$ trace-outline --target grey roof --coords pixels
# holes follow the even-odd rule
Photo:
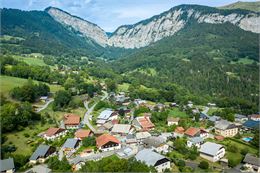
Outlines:
[[[221,120],[215,124],[215,128],[219,129],[224,130],[232,128],[235,128],[236,126],[228,121],[226,120]]]
[[[37,165],[35,166],[29,170],[25,172],[28,173],[50,173],[51,171],[52,170],[48,168],[47,165]]]
[[[78,139],[70,138],[69,137],[63,145],[62,148],[75,148],[76,145],[78,141]]]
[[[152,135],[148,132],[139,132],[137,134],[136,132],[136,137],[137,141],[138,139],[142,139],[150,137]]]
[[[244,158],[243,162],[248,163],[252,165],[254,165],[260,167],[260,158],[255,157],[250,154],[246,154],[245,158]]]
[[[116,133],[121,133],[128,134],[130,130],[131,126],[132,125],[126,124],[115,124],[112,129],[111,132]]]
[[[147,165],[150,166],[154,166],[156,163],[158,161],[165,158],[165,157],[155,152],[150,149],[144,149],[140,151],[136,154],[136,157],[135,155],[136,160],[143,162]]]
[[[235,114],[235,118],[240,119],[247,118],[247,116],[239,114]]]
[[[104,128],[108,130],[110,130],[113,126],[112,122],[110,121],[104,124],[103,125]]]
[[[128,134],[126,137],[126,139],[135,139],[135,136],[132,134]]]
[[[156,147],[156,148],[165,143],[166,142],[164,138],[160,137],[157,137],[154,136],[144,139],[143,143],[147,145],[149,147]]]
[[[50,148],[50,146],[46,145],[39,145],[38,147],[32,155],[29,160],[36,160],[40,157],[42,157],[47,153]]]
[[[198,143],[200,143],[204,141],[205,140],[201,137],[192,137],[194,138],[189,138],[189,142],[190,141],[195,144]]]
[[[0,160],[0,170],[1,172],[4,171],[10,170],[16,168],[14,166],[14,162],[13,158],[7,158],[9,159]]]
[[[107,109],[103,111],[102,111],[98,117],[97,118],[97,119],[101,119],[105,120],[109,119],[110,115],[111,116],[113,112],[111,109]]]
[[[201,153],[203,153],[213,156],[215,156],[219,150],[223,147],[222,145],[210,142],[205,142],[207,143],[202,144],[200,150]]]

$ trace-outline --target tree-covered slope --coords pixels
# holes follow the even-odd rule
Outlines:
[[[260,1],[252,2],[245,2],[240,1],[224,6],[218,8],[223,9],[242,9],[258,12],[260,12]]]
[[[227,97],[233,99],[239,99],[252,101],[255,105],[258,101],[259,81],[258,76],[259,72],[258,65],[258,35],[253,33],[242,30],[237,27],[227,23],[223,24],[199,24],[195,22],[191,22],[188,26],[173,36],[162,40],[148,47],[142,49],[138,52],[130,56],[112,63],[113,68],[123,74],[132,82],[143,84],[150,87],[161,88],[167,87],[168,83],[177,83],[190,91],[190,92],[205,98],[212,97],[222,98]],[[143,73],[152,70],[156,71],[152,73]]]
[[[90,56],[98,56],[104,52],[104,48],[103,48],[92,41],[85,38],[79,36],[74,32],[66,28],[58,22],[57,22],[47,13],[43,11],[24,11],[12,9],[1,9],[1,16],[2,20],[1,27],[1,35],[7,35],[22,38],[21,40],[17,41],[8,41],[2,42],[2,49],[7,51],[24,53],[39,52],[45,54],[59,55],[65,53],[83,54],[87,54]]]

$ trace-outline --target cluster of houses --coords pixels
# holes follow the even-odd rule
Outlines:
[[[180,118],[170,117],[167,118],[167,125],[170,126],[176,125],[175,131],[168,133],[162,133],[158,134],[154,133],[155,125],[151,120],[151,113],[146,113],[134,118],[132,110],[128,109],[124,109],[124,117],[128,123],[120,124],[119,117],[119,110],[105,109],[99,115],[96,120],[97,127],[100,133],[95,133],[90,130],[82,129],[80,116],[72,114],[68,114],[64,115],[64,128],[50,128],[43,133],[42,137],[46,140],[53,141],[63,137],[70,132],[74,132],[74,138],[67,138],[58,152],[55,147],[43,144],[40,144],[29,159],[31,164],[42,163],[50,157],[61,153],[65,155],[67,159],[73,159],[73,157],[79,157],[83,159],[87,156],[113,151],[118,157],[125,158],[133,157],[149,166],[154,167],[158,172],[162,172],[167,169],[171,169],[171,160],[165,156],[168,152],[175,149],[170,140],[180,137],[187,137],[187,147],[197,147],[201,157],[211,162],[221,161],[225,156],[225,146],[213,142],[209,142],[207,138],[222,140],[227,137],[233,137],[241,130],[253,130],[260,122],[260,115],[258,114],[247,116],[237,115],[234,123],[222,119],[216,116],[209,116],[205,114],[201,114],[200,119],[214,122],[214,127],[207,129],[195,127],[184,128],[179,125]],[[82,144],[82,140],[91,136],[95,136],[97,153],[92,149],[86,149],[76,156],[74,155]],[[244,160],[244,166],[249,170],[260,172],[259,158],[251,155],[247,155]],[[1,172],[14,172],[14,167],[13,160],[11,159],[1,160]],[[115,101],[122,105],[129,105],[129,98],[122,93],[112,95]],[[136,106],[147,105],[146,101],[137,98],[134,102]],[[162,104],[158,104],[150,108],[159,111],[167,107]],[[173,102],[170,106],[177,106]],[[80,162],[73,162],[74,166]],[[211,132],[214,128],[214,133]]]

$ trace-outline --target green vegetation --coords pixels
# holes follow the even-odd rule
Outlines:
[[[239,1],[225,6],[219,7],[221,9],[242,9],[258,12],[260,12],[260,3],[259,1],[253,2],[243,2]]]
[[[29,57],[18,56],[17,55],[13,56],[14,58],[14,59],[25,62],[26,63],[29,65],[34,66],[47,66],[47,64],[45,64],[42,58],[31,57],[27,56]]]
[[[176,117],[185,118],[189,117],[186,112],[180,111],[179,108],[172,108],[171,110],[170,108],[169,115],[169,116]]]
[[[53,156],[55,157],[50,157],[47,161],[48,167],[54,171],[57,172],[71,172],[72,167],[71,166],[67,160],[68,159],[64,158],[60,161],[57,156]]]
[[[97,145],[96,144],[96,142],[95,137],[91,136],[91,137],[84,138],[82,142],[82,143],[84,147],[89,147]]]

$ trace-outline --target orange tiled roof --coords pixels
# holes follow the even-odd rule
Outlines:
[[[177,127],[175,130],[176,134],[177,133],[183,134],[185,131],[186,130],[182,127]]]
[[[188,128],[185,132],[186,135],[190,136],[194,136],[201,131],[200,130],[199,128],[189,127],[191,128]]]
[[[64,131],[65,131],[65,129],[59,128],[49,128],[45,133],[46,136],[52,136]]]
[[[153,126],[155,125],[151,122],[149,117],[145,116],[144,117],[140,117],[137,119],[139,123],[142,127],[143,129],[147,129],[155,127]]]
[[[96,138],[96,144],[98,148],[104,145],[109,142],[119,143],[117,144],[121,143],[120,142],[117,138],[111,135],[108,134],[104,134]]]
[[[91,132],[90,130],[79,129],[79,131],[78,129],[75,133],[75,135],[77,138],[81,138],[81,139],[89,136]]]
[[[224,137],[219,135],[214,137],[216,140],[224,140]]]
[[[80,116],[73,114],[66,114],[64,117],[65,121],[64,122],[65,125],[76,125],[80,123]]]

